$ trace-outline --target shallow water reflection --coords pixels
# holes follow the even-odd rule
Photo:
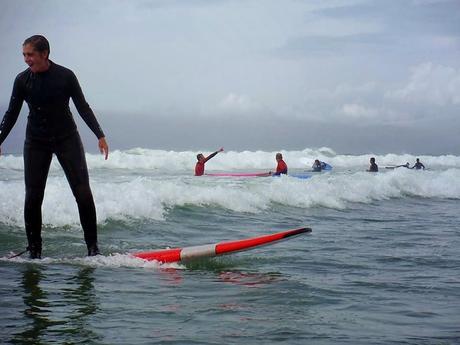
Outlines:
[[[96,334],[86,326],[98,309],[98,303],[94,289],[94,268],[86,267],[78,269],[75,275],[61,281],[54,281],[55,276],[62,278],[62,272],[53,272],[45,267],[41,267],[31,263],[23,268],[20,287],[22,291],[24,306],[23,314],[29,322],[22,331],[15,334],[11,340],[12,344],[47,344],[51,342],[62,343],[69,341],[76,336],[86,343],[92,343],[101,338]],[[75,272],[71,270],[68,274]]]

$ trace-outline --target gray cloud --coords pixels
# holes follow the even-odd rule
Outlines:
[[[330,146],[337,151],[358,152],[449,152],[460,153],[458,76],[460,72],[460,14],[458,1],[283,1],[247,1],[233,0],[211,1],[85,1],[68,2],[49,0],[39,2],[4,0],[1,5],[0,18],[2,61],[0,65],[0,110],[5,110],[15,75],[25,68],[21,55],[21,44],[26,37],[36,33],[45,34],[51,41],[52,59],[74,70],[113,147],[126,148],[136,146],[169,149],[206,149],[224,145],[230,149],[274,149]],[[17,126],[4,144],[7,150],[20,151],[26,113],[25,109]],[[90,144],[94,138],[81,123],[80,127]]]

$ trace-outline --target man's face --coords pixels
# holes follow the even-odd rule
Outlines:
[[[45,71],[48,67],[48,60],[47,58],[48,52],[37,52],[31,44],[27,44],[23,46],[23,54],[25,63],[28,65],[32,72],[37,73],[35,72],[40,72]]]

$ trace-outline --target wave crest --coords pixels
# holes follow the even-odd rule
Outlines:
[[[272,207],[282,206],[303,208],[322,207],[337,209],[347,209],[354,203],[370,203],[381,200],[410,197],[460,199],[460,169],[450,169],[443,171],[418,171],[402,169],[380,173],[350,172],[318,174],[307,180],[303,180],[288,176],[277,178],[268,177],[244,179],[164,175],[124,176],[116,175],[113,181],[102,173],[92,180],[92,188],[95,199],[99,224],[111,219],[122,220],[147,218],[162,221],[167,213],[175,207],[189,206],[200,207],[217,207],[236,212],[261,213]],[[65,226],[78,227],[79,223],[77,208],[66,179],[62,176],[48,178],[43,208],[43,222],[47,225],[59,227]],[[23,180],[15,181],[0,181],[3,201],[0,210],[0,222],[12,226],[23,226]]]

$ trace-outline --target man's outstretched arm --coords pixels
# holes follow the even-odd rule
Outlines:
[[[211,154],[205,158],[205,162],[206,162],[215,156],[220,152],[224,151],[223,147],[220,148],[220,149]]]

